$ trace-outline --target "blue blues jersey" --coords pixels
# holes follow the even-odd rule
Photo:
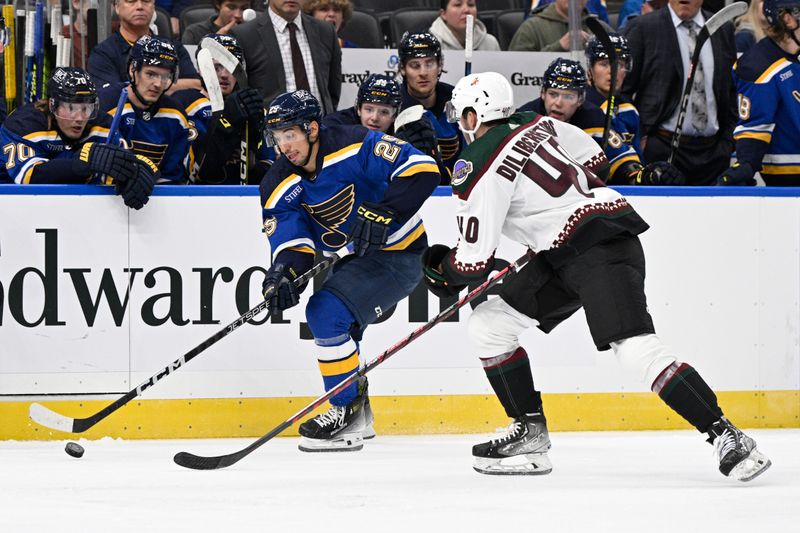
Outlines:
[[[437,82],[435,90],[437,99],[431,108],[427,108],[424,115],[430,120],[436,132],[441,159],[450,175],[462,149],[465,145],[464,138],[457,123],[448,122],[444,109],[446,102],[451,101],[453,86],[443,82]],[[401,110],[421,103],[409,94],[405,81],[401,86],[402,99]],[[451,181],[443,177],[443,181],[448,182]]]
[[[260,187],[265,232],[269,239],[273,261],[284,251],[312,254],[316,251],[333,252],[347,244],[350,230],[358,206],[365,202],[377,203],[394,211],[396,215],[389,229],[390,234],[384,250],[418,250],[427,246],[424,227],[417,211],[440,182],[436,162],[412,146],[391,136],[359,126],[322,126],[315,175],[309,177],[283,157],[278,158],[263,180]]]
[[[757,170],[761,169],[761,174],[767,185],[800,185],[800,65],[797,58],[785,52],[770,39],[765,37],[741,57],[734,66],[733,75],[736,84],[739,107],[739,120],[734,132],[737,158],[740,162],[748,162]]]
[[[32,182],[34,170],[37,166],[56,159],[72,159],[77,155],[80,145],[89,141],[105,142],[108,131],[108,124],[103,121],[87,124],[83,137],[75,141],[64,138],[58,130],[55,119],[47,112],[36,108],[34,104],[27,104],[10,114],[0,128],[0,145],[2,149],[0,156],[0,183],[10,183],[27,184]],[[72,183],[85,182],[89,176],[79,177],[65,174],[61,183]]]
[[[625,143],[612,126],[608,136],[608,143],[605,149],[605,153],[609,161],[608,181],[620,181],[621,177],[614,176],[625,163],[640,163],[640,157],[631,146]],[[568,122],[581,129],[592,137],[601,146],[605,122],[605,113],[597,106],[589,102],[584,102]],[[517,112],[532,111],[547,116],[542,98],[537,98],[536,100],[529,102],[518,108]]]
[[[168,95],[163,95],[156,104],[143,111],[127,101],[124,105],[123,112],[119,127],[120,136],[134,152],[147,157],[157,165],[161,173],[160,183],[183,184],[187,182],[189,169],[194,165],[190,151],[190,143],[196,138],[197,133],[187,120],[180,103]],[[122,84],[115,84],[99,91],[101,112],[111,117],[115,115]]]
[[[616,95],[611,127],[620,135],[624,143],[631,146],[642,160],[640,125],[640,120],[638,111],[634,105],[622,95]],[[592,86],[588,86],[586,90],[586,100],[598,106],[604,114],[606,112],[608,102],[605,96],[604,96]]]
[[[322,120],[322,124],[327,125],[361,125],[360,117],[359,117],[355,106],[341,110],[325,115]]]
[[[190,144],[188,161],[192,164],[188,168],[191,179],[195,182],[200,156],[200,148],[204,143],[211,124],[212,116],[212,112],[210,100],[200,91],[196,89],[188,89],[177,91],[170,96],[179,103],[189,123],[189,126],[195,130],[196,134]]]

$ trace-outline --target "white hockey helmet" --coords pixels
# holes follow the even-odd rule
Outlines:
[[[475,133],[482,123],[510,117],[515,109],[512,87],[504,76],[495,72],[485,72],[466,76],[460,79],[453,90],[451,100],[447,103],[445,108],[448,122],[457,123],[469,142],[473,142]],[[463,111],[468,108],[473,109],[477,115],[477,122],[473,130],[465,130],[460,121]]]

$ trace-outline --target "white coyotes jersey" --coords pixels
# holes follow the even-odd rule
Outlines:
[[[568,241],[580,223],[600,213],[613,216],[613,212],[630,208],[623,196],[605,185],[591,170],[607,164],[606,157],[597,142],[580,129],[567,123],[532,114],[525,113],[512,116],[508,124],[496,127],[467,147],[454,167],[453,187],[458,197],[457,219],[461,235],[455,257],[456,268],[466,271],[478,268],[495,253],[501,234],[538,252],[555,248]]]

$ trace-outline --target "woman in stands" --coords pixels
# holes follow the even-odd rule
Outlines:
[[[440,17],[435,20],[429,30],[441,43],[443,49],[463,50],[465,47],[467,15],[472,15],[474,20],[473,39],[473,50],[480,50],[497,51],[501,49],[497,39],[487,32],[485,25],[478,18],[476,0],[441,0]]]
[[[327,21],[333,24],[339,37],[340,48],[355,48],[359,46],[356,43],[342,38],[340,32],[350,19],[352,15],[353,9],[349,0],[306,0],[303,8],[304,12],[314,17],[319,20]]]

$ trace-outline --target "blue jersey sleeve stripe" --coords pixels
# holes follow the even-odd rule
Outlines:
[[[350,157],[357,155],[363,144],[361,141],[350,145],[329,154],[323,158],[323,169],[328,167]]]
[[[435,166],[435,161],[429,156],[421,154],[413,154],[401,165],[392,173],[391,178],[393,178],[405,172],[405,170],[412,166],[419,164],[434,164]]]
[[[773,63],[765,70],[763,74],[756,79],[755,83],[758,84],[767,83],[777,74],[781,71],[791,66],[791,64],[786,58],[781,58]]]
[[[32,158],[27,161],[20,169],[15,181],[21,184],[29,184],[31,179],[33,170],[35,166],[46,162],[48,159],[39,157],[40,158]]]
[[[283,196],[285,192],[299,182],[301,178],[296,174],[291,174],[280,183],[272,192],[264,205],[264,209],[271,209],[276,206],[279,198]]]
[[[305,237],[301,237],[284,242],[275,247],[272,253],[272,261],[278,256],[281,251],[293,249],[300,247],[306,246],[312,249],[314,248],[314,244],[311,238]]]

